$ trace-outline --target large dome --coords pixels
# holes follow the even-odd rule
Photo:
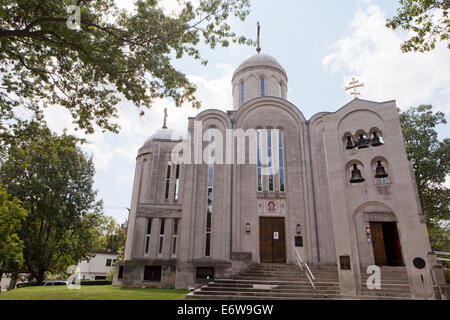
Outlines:
[[[285,70],[277,60],[273,57],[267,54],[265,54],[257,53],[248,58],[241,63],[234,73],[233,77],[234,76],[240,72],[248,68],[257,67],[270,67],[275,68],[281,71],[285,74],[287,74]]]
[[[152,142],[157,141],[179,141],[177,140],[172,139],[173,134],[173,130],[171,129],[165,128],[161,128],[154,134],[148,138],[144,144],[144,146],[147,146],[151,144]]]

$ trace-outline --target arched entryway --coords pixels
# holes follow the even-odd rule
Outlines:
[[[359,254],[360,265],[365,266],[373,265],[398,267],[396,266],[404,266],[404,262],[397,219],[394,213],[387,206],[376,204],[369,204],[357,210],[354,216],[355,230]]]

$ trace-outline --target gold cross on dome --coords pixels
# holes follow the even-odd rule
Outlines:
[[[346,87],[345,90],[347,91],[351,89],[355,89],[350,94],[354,96],[354,99],[358,99],[358,95],[359,96],[362,94],[356,91],[358,90],[355,90],[359,87],[363,87],[365,85],[362,83],[358,83],[360,82],[353,77],[351,82],[348,84],[351,86]]]

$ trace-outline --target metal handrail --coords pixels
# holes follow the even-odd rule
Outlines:
[[[443,258],[438,256],[450,256],[450,252],[447,252],[435,251],[436,259],[437,261],[441,261],[450,262],[450,259],[448,258]]]
[[[302,271],[303,273],[304,271],[313,289],[316,289],[315,284],[314,285],[315,278],[309,267],[307,263],[303,261],[303,260],[297,249],[294,249],[294,251],[296,255],[296,259],[297,263]],[[305,270],[304,268],[305,266]]]

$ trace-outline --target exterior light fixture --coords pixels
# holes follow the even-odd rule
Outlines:
[[[251,227],[250,223],[246,223],[245,228],[246,233],[250,233],[250,227]]]
[[[368,227],[366,227],[366,235],[369,236],[370,236],[370,228]]]
[[[301,225],[299,224],[297,224],[296,229],[297,234],[301,234]]]

